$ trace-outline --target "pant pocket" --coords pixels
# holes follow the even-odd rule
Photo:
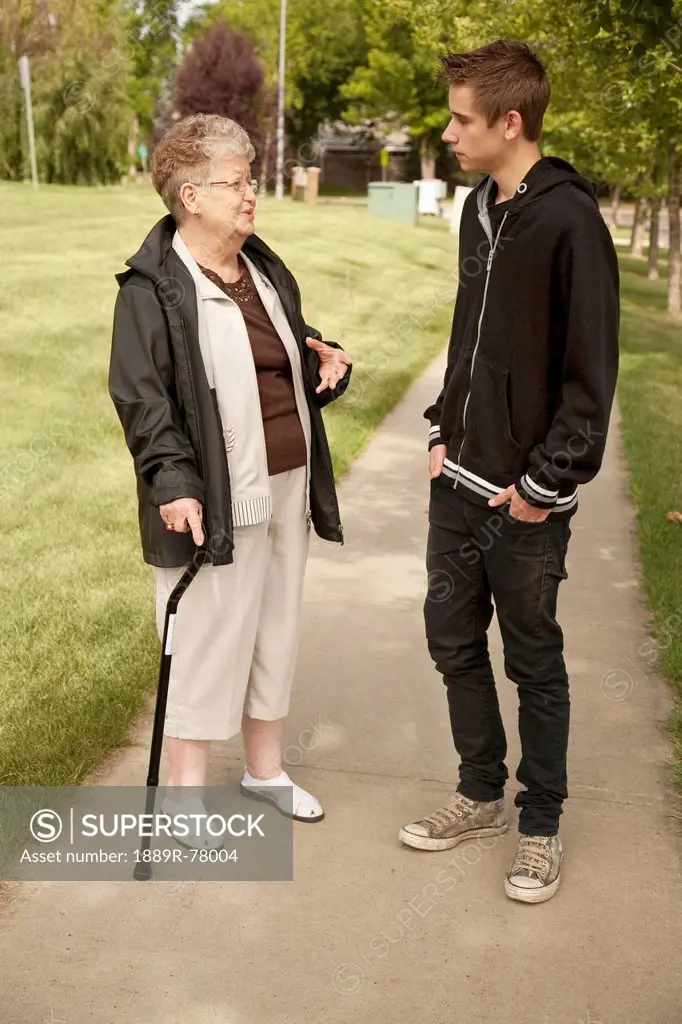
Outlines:
[[[566,559],[568,540],[570,536],[570,529],[566,520],[550,522],[550,535],[546,571],[561,580],[567,579]]]
[[[163,641],[167,603],[171,593],[185,571],[184,567],[174,568],[153,567],[156,585],[155,598],[155,611],[157,630],[161,642]]]
[[[563,524],[564,528],[562,560],[562,573],[563,579],[567,579],[568,575],[567,570],[567,564],[566,564],[568,544],[571,536],[570,522],[567,518]]]

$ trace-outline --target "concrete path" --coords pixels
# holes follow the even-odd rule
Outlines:
[[[625,477],[615,432],[601,477],[584,491],[572,538],[561,605],[573,691],[569,800],[561,826],[566,852],[560,893],[545,906],[522,906],[505,899],[501,883],[515,846],[514,830],[485,845],[473,841],[445,854],[418,853],[397,844],[397,827],[438,805],[457,779],[443,689],[424,648],[422,618],[427,497],[422,411],[437,391],[443,368],[440,360],[387,420],[340,489],[348,546],[315,544],[308,582],[297,691],[287,733],[292,774],[321,797],[328,815],[321,825],[295,827],[295,883],[106,883],[57,883],[14,887],[0,914],[0,1019],[3,1024],[370,1024],[680,1024],[682,1013],[680,843],[668,778],[670,750],[662,729],[671,704],[668,686],[651,670]],[[141,784],[145,777],[149,721],[145,721],[105,778],[106,783]],[[515,688],[502,676],[499,640],[494,635],[494,656],[510,743],[510,775],[516,771]],[[240,775],[240,744],[235,741],[216,750],[211,783],[235,783]]]

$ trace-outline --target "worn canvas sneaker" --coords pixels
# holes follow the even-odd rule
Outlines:
[[[456,792],[445,805],[424,819],[404,826],[400,831],[399,838],[402,843],[417,849],[434,851],[447,850],[466,839],[503,834],[508,826],[503,799],[489,802],[474,801]]]
[[[558,889],[560,877],[560,866],[563,855],[563,848],[559,836],[534,836],[520,835],[514,859],[510,870],[505,879],[505,892],[510,898],[527,903],[539,903],[550,899]]]

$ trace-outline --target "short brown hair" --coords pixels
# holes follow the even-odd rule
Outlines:
[[[441,68],[439,82],[448,85],[468,85],[473,88],[477,107],[486,118],[489,126],[510,110],[516,110],[521,115],[525,138],[535,142],[541,135],[543,118],[550,100],[550,84],[544,65],[527,44],[511,40],[499,40],[473,51],[458,53],[447,53],[440,58]]]
[[[180,190],[183,184],[189,181],[204,185],[208,180],[211,160],[218,154],[243,157],[251,163],[255,157],[254,148],[245,130],[234,121],[216,114],[200,114],[189,115],[178,121],[164,134],[154,149],[151,160],[151,176],[152,184],[177,222],[181,223],[186,211],[180,197]]]

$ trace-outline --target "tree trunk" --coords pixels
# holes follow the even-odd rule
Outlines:
[[[436,152],[430,143],[427,137],[424,137],[420,148],[421,174],[422,179],[429,179],[435,177]]]
[[[611,206],[612,224],[613,228],[618,228],[618,211],[620,200],[620,195],[621,193],[620,186],[616,185],[611,191]]]
[[[670,151],[669,170],[668,208],[669,230],[669,267],[668,290],[668,312],[678,318],[682,312],[681,280],[680,267],[680,242],[681,238],[680,209],[680,190],[682,166],[682,151],[673,144]]]
[[[645,229],[646,213],[646,206],[645,201],[641,198],[637,198],[635,205],[630,250],[631,255],[640,258],[643,256],[643,250]]]
[[[650,235],[648,259],[648,276],[649,280],[659,280],[659,268],[658,264],[659,256],[660,222],[661,198],[657,196],[652,198],[651,203],[651,218]]]

